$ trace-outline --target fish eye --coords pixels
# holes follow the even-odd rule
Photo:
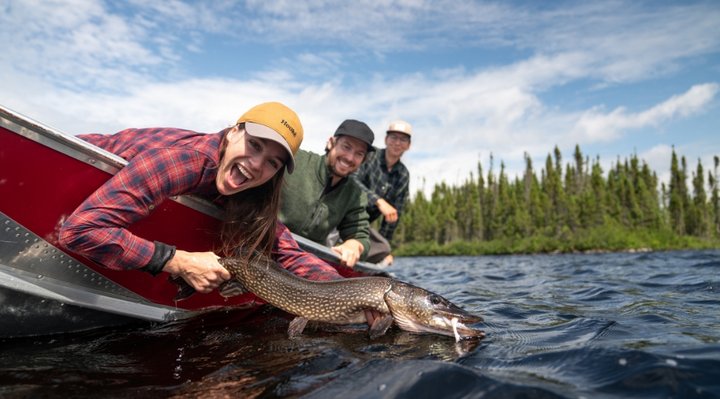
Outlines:
[[[442,298],[436,295],[434,295],[430,297],[430,300],[433,305],[438,305],[442,303]]]

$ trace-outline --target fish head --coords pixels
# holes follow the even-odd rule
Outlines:
[[[385,294],[385,301],[397,325],[402,329],[406,331],[422,333],[433,333],[455,337],[457,341],[462,339],[483,338],[486,334],[482,331],[469,325],[483,321],[482,317],[471,314],[439,295],[419,287],[394,280],[391,287]]]

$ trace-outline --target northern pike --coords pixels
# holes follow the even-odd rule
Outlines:
[[[369,336],[373,338],[383,335],[393,323],[403,330],[416,333],[434,333],[453,337],[457,340],[484,337],[484,332],[468,325],[484,321],[481,317],[470,314],[441,296],[419,287],[387,277],[359,277],[328,281],[313,281],[299,277],[281,267],[273,260],[263,256],[254,256],[250,261],[237,257],[221,258],[220,262],[234,278],[235,287],[252,293],[271,305],[296,316],[290,323],[288,333],[291,338],[302,333],[308,320],[336,324],[353,324],[366,322],[365,310],[375,310],[381,314],[369,328]]]

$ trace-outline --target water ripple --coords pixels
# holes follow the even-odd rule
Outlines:
[[[398,258],[391,271],[398,278],[437,292],[469,311],[484,316],[485,340],[455,342],[453,337],[412,334],[394,328],[377,340],[368,340],[365,325],[336,328],[309,326],[303,336],[290,340],[286,336],[290,316],[267,309],[249,320],[237,318],[230,312],[211,313],[195,319],[149,327],[139,327],[25,341],[0,342],[0,397],[270,397],[417,398],[458,397],[597,398],[720,397],[720,250],[636,253]]]

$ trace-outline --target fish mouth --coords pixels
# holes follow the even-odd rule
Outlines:
[[[484,331],[470,327],[465,324],[458,321],[458,318],[454,317],[449,320],[450,325],[451,325],[453,330],[453,334],[457,343],[463,339],[480,338],[480,339],[485,337]],[[447,318],[443,318],[445,323],[449,322]]]
[[[394,315],[395,321],[401,329],[411,332],[420,333],[431,333],[454,337],[457,342],[468,339],[481,339],[485,337],[485,332],[477,328],[468,325],[482,321],[480,317],[469,315],[467,317],[463,316],[452,315],[449,317],[441,315],[433,316],[428,322],[423,322],[409,317]]]
[[[484,331],[470,326],[470,325],[482,322],[483,318],[467,312],[453,304],[449,304],[445,307],[436,308],[437,313],[434,317],[437,325],[444,326],[445,330],[449,329],[453,334],[447,334],[455,337],[458,343],[461,339],[484,338],[485,336]]]

